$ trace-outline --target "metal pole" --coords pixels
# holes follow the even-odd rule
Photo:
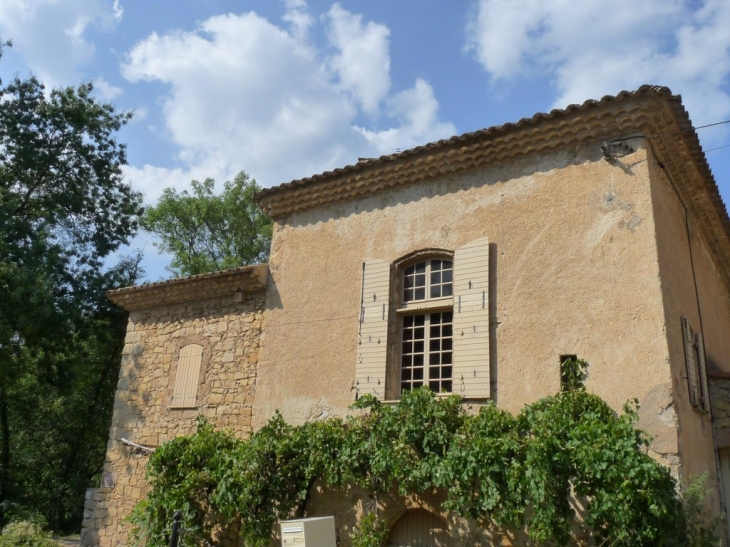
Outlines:
[[[169,547],[178,547],[179,540],[182,514],[180,511],[176,511],[173,516],[173,521],[169,543]]]

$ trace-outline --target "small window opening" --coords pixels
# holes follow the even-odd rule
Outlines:
[[[585,389],[585,381],[587,376],[586,371],[587,363],[583,360],[578,358],[576,354],[562,354],[560,358],[561,391],[565,392],[572,391],[581,391]]]

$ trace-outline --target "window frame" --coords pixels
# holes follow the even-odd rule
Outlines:
[[[429,324],[432,314],[447,312],[451,312],[453,326],[454,299],[453,295],[454,251],[439,249],[428,249],[413,253],[393,263],[394,283],[392,288],[393,302],[392,326],[391,333],[395,343],[392,349],[388,377],[390,386],[388,399],[396,400],[400,399],[402,391],[402,366],[404,335],[404,318],[410,316],[426,315],[424,323]],[[435,260],[447,261],[451,263],[451,276],[452,295],[444,297],[427,298],[420,300],[404,301],[405,282],[405,270],[421,262],[427,261],[425,292],[428,297],[430,292],[431,262]],[[424,351],[424,372],[423,385],[429,386],[429,351]],[[451,392],[434,392],[438,397],[454,394],[453,375],[453,333],[452,336],[452,361]],[[428,334],[424,340],[424,349],[429,340]],[[439,377],[440,383],[444,379]]]

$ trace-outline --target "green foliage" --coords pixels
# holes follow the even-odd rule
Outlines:
[[[106,300],[105,290],[135,282],[139,274],[138,259],[125,260],[111,270],[106,270],[102,261],[135,233],[142,198],[121,178],[126,159],[124,146],[116,142],[116,133],[131,117],[93,98],[91,83],[48,91],[34,78],[23,80],[15,76],[7,85],[0,85],[0,527],[14,516],[32,511],[42,513],[53,529],[79,528],[85,490],[102,466],[115,383],[115,373],[123,343],[126,316]]]
[[[561,391],[568,391],[585,390],[585,381],[587,377],[586,371],[588,364],[585,360],[569,358],[562,362],[560,370],[561,374]]]
[[[420,494],[435,487],[446,492],[445,508],[467,518],[525,529],[535,542],[563,545],[571,539],[571,527],[580,523],[598,544],[621,546],[648,545],[708,545],[692,538],[710,537],[698,511],[703,492],[690,488],[684,506],[669,471],[644,453],[649,439],[635,427],[636,407],[629,404],[620,416],[598,397],[581,390],[566,391],[526,406],[516,417],[487,403],[476,415],[466,415],[457,397],[437,397],[426,388],[404,393],[399,405],[386,405],[366,395],[353,406],[362,412],[345,420],[331,419],[295,427],[287,424],[279,414],[247,441],[239,440],[201,421],[196,434],[169,442],[152,455],[148,469],[152,490],[132,518],[140,530],[146,530],[148,547],[162,546],[175,509],[184,511],[184,527],[192,532],[185,546],[210,537],[221,523],[238,523],[246,545],[266,545],[278,520],[303,515],[313,483],[319,479],[332,486],[356,483],[367,489],[371,496]],[[380,545],[386,534],[374,513],[363,518],[352,535],[358,546]],[[584,508],[579,520],[569,500],[575,495]]]
[[[193,275],[267,260],[270,245],[273,223],[259,208],[254,198],[260,187],[242,171],[231,181],[226,181],[222,194],[214,195],[214,179],[207,179],[202,182],[192,181],[192,193],[185,191],[179,193],[173,188],[165,189],[156,206],[147,209],[142,220],[142,227],[160,237],[161,242],[156,244],[161,252],[173,254],[173,258],[169,270],[176,276]]]
[[[683,514],[686,524],[688,545],[692,547],[710,547],[720,545],[720,539],[717,532],[722,520],[719,518],[707,523],[704,501],[709,490],[706,486],[709,474],[705,472],[704,474],[691,480],[682,493],[681,498],[683,506]]]
[[[0,547],[58,547],[58,544],[52,539],[50,534],[44,531],[37,525],[31,522],[23,521],[8,524],[0,534]]]
[[[384,543],[388,536],[388,529],[382,521],[379,521],[375,513],[370,513],[360,519],[358,524],[354,529],[351,537],[352,541],[352,547],[381,547]]]

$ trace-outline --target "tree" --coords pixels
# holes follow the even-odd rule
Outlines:
[[[130,119],[131,113],[116,113],[113,106],[93,99],[91,84],[55,89],[48,94],[42,84],[33,77],[23,80],[16,76],[7,86],[0,82],[0,524],[25,508],[39,509],[56,528],[80,519],[83,489],[100,463],[105,439],[98,434],[107,428],[110,410],[97,411],[113,394],[113,372],[123,340],[124,315],[105,301],[105,290],[135,281],[139,277],[138,260],[124,261],[112,271],[105,271],[103,260],[135,234],[142,198],[122,178],[122,168],[126,163],[125,147],[116,141],[116,132]]]
[[[255,202],[255,195],[261,188],[242,170],[232,181],[226,181],[222,194],[214,195],[214,180],[209,178],[202,182],[192,181],[192,194],[185,190],[179,193],[173,188],[165,189],[156,206],[147,209],[141,221],[142,227],[158,236],[162,241],[156,244],[162,253],[169,253],[174,256],[168,269],[176,276],[194,275],[267,260],[273,223],[261,210]]]

